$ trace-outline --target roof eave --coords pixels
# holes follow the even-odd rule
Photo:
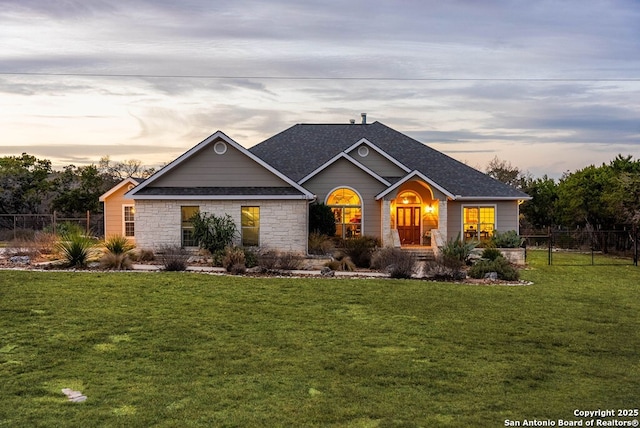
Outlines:
[[[142,195],[130,196],[129,199],[140,200],[312,200],[316,198],[316,196],[311,194],[309,195],[303,194],[298,195]]]

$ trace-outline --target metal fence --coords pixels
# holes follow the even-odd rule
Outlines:
[[[61,217],[56,211],[52,214],[0,214],[0,241],[8,241],[23,238],[29,238],[33,236],[35,232],[43,231],[56,233],[65,224],[70,223],[77,224],[89,235],[101,237],[104,235],[104,217],[102,213],[90,213],[88,210],[85,217]]]
[[[584,228],[571,230],[562,228],[553,228],[543,231],[522,231],[522,237],[524,238],[526,247],[545,248],[548,252],[548,264],[560,264],[554,260],[554,254],[561,252],[570,252],[586,256],[572,258],[574,264],[607,264],[616,265],[633,263],[636,267],[638,263],[638,238],[639,234],[637,228],[625,228],[617,230],[599,230]],[[605,255],[611,256],[604,258],[598,256]]]

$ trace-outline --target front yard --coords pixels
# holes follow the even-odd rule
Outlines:
[[[505,420],[571,420],[575,409],[637,408],[640,394],[640,302],[637,298],[640,268],[629,266],[546,266],[545,252],[531,253],[531,269],[522,272],[522,278],[535,284],[527,286],[491,286],[382,279],[262,278],[185,273],[0,271],[0,427],[101,426],[145,427],[234,426],[410,426],[505,426]],[[70,403],[60,389],[69,387],[88,396],[84,403]]]

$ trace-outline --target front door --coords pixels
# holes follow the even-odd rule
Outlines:
[[[403,206],[397,208],[397,221],[398,225],[397,227],[401,245],[420,245],[420,215],[421,211],[419,206],[415,207],[409,207]]]

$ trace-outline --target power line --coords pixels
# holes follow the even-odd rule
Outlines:
[[[84,77],[93,78],[97,77],[108,78],[175,79],[199,79],[222,80],[252,79],[257,80],[289,80],[310,81],[314,80],[323,81],[409,81],[475,82],[640,82],[640,78],[450,78],[428,77],[378,77],[370,76],[348,77],[310,76],[287,76],[243,75],[239,76],[219,75],[172,75],[150,74],[129,74],[117,73],[113,74],[99,73],[67,73],[39,72],[0,72],[0,76],[29,76],[52,77]]]

